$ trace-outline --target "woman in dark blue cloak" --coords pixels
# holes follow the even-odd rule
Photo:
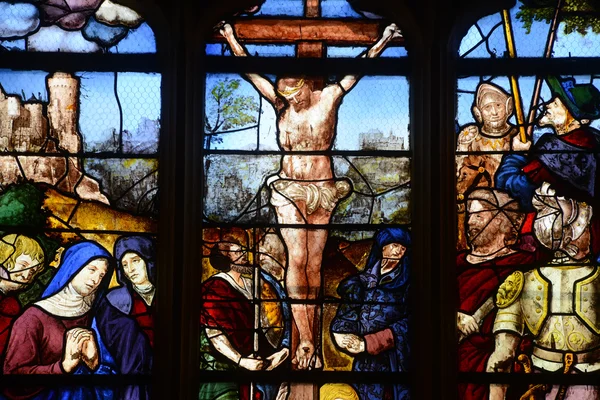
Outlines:
[[[411,251],[410,233],[405,228],[389,228],[377,232],[366,266],[363,271],[342,281],[337,290],[342,302],[331,324],[331,330],[334,341],[341,350],[353,356],[353,371],[385,372],[394,372],[407,371],[409,363],[409,298]],[[361,399],[367,400],[390,399],[410,399],[407,385],[368,384],[354,384]]]

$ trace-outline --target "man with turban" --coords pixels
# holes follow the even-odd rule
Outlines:
[[[600,118],[600,92],[593,84],[576,84],[573,78],[562,79],[549,75],[547,82],[553,96],[551,100],[544,104],[545,109],[538,125],[552,127],[555,132],[542,135],[532,148],[528,155],[514,154],[505,155],[495,175],[495,187],[505,190],[514,198],[518,200],[523,210],[530,212],[535,211],[532,202],[535,191],[546,181],[559,196],[564,196],[596,206],[600,205],[598,190],[600,183],[597,172],[598,156],[600,149],[600,132],[589,125],[591,121]],[[594,253],[600,251],[599,221],[597,216],[592,223],[595,241],[592,245]],[[532,224],[526,223],[528,231]]]

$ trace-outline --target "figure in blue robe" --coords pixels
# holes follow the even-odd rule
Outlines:
[[[411,243],[409,232],[403,228],[389,228],[377,232],[366,266],[363,271],[342,281],[337,290],[342,302],[331,324],[331,329],[335,343],[342,347],[335,337],[339,334],[347,334],[356,335],[362,342],[361,350],[350,351],[346,348],[340,348],[354,357],[352,371],[387,372],[399,372],[408,370],[409,362],[409,324],[410,314],[408,305],[410,281]],[[392,399],[410,399],[407,386],[399,384],[389,385],[370,383],[366,384],[360,383],[354,385],[361,399],[365,400]],[[384,255],[388,250],[387,245],[401,245],[402,255],[392,262],[393,267],[389,271],[389,261],[384,259]]]

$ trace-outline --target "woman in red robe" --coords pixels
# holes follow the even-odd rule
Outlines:
[[[125,236],[118,239],[114,247],[114,255],[118,261],[117,270],[117,279],[121,286],[110,291],[107,296],[110,303],[122,312],[134,318],[148,339],[150,346],[153,346],[154,330],[154,305],[155,283],[155,242],[148,236]]]

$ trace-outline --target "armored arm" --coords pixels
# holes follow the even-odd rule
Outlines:
[[[495,348],[487,363],[486,372],[511,372],[513,361],[524,330],[524,322],[521,310],[520,299],[524,284],[524,273],[517,271],[507,277],[499,287],[496,299],[496,304],[498,311],[494,324],[493,331],[495,334]],[[504,399],[508,385],[490,384],[490,399],[495,400],[500,400]]]

